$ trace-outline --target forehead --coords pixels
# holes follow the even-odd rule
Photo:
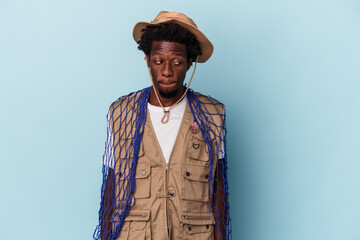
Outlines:
[[[164,55],[179,55],[186,56],[187,54],[187,48],[185,44],[177,43],[178,42],[160,41],[153,41],[152,44],[151,51],[151,55],[157,54]]]

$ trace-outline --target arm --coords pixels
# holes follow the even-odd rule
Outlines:
[[[109,172],[104,191],[104,195],[101,208],[103,209],[101,219],[103,220],[101,224],[101,239],[104,240],[109,239],[110,236],[112,232],[111,225],[111,219],[113,212],[113,206],[112,206],[114,198],[114,193],[113,189],[114,185],[114,170],[111,168],[109,168]]]
[[[214,195],[212,207],[212,210],[216,218],[215,224],[214,237],[215,240],[221,240],[226,239],[226,222],[227,218],[226,214],[227,214],[226,204],[227,200],[225,196],[225,182],[223,172],[223,159],[219,159],[217,165],[214,178]]]

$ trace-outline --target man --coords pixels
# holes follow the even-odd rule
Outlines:
[[[99,225],[94,234],[94,239],[153,239],[157,240],[168,239],[227,239],[231,238],[230,219],[228,213],[225,141],[225,113],[224,106],[214,99],[192,91],[189,87],[185,88],[183,84],[187,72],[195,62],[194,71],[198,62],[206,62],[212,54],[213,48],[211,43],[190,18],[183,14],[163,11],[151,22],[140,22],[135,25],[133,35],[139,49],[144,51],[152,86],[120,98],[111,105],[108,114],[108,135],[104,157],[102,199],[99,214]],[[194,75],[193,71],[189,86]]]

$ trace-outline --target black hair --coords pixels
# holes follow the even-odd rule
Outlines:
[[[159,23],[161,24],[147,26],[146,28],[142,30],[143,33],[139,42],[137,43],[139,44],[138,49],[143,51],[145,54],[149,55],[151,51],[152,41],[164,41],[175,42],[186,45],[187,49],[187,56],[193,60],[191,61],[196,61],[197,56],[201,54],[201,50],[200,45],[196,38],[196,36],[178,24],[174,23]]]

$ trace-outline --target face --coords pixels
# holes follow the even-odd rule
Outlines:
[[[187,52],[186,45],[175,42],[159,41],[152,41],[152,47],[151,52],[149,56],[147,54],[146,58],[148,62],[155,87],[159,90],[160,95],[164,98],[172,98],[177,96],[182,93],[183,89],[183,83],[186,75],[186,71],[190,68],[191,64],[191,60],[187,60]]]

